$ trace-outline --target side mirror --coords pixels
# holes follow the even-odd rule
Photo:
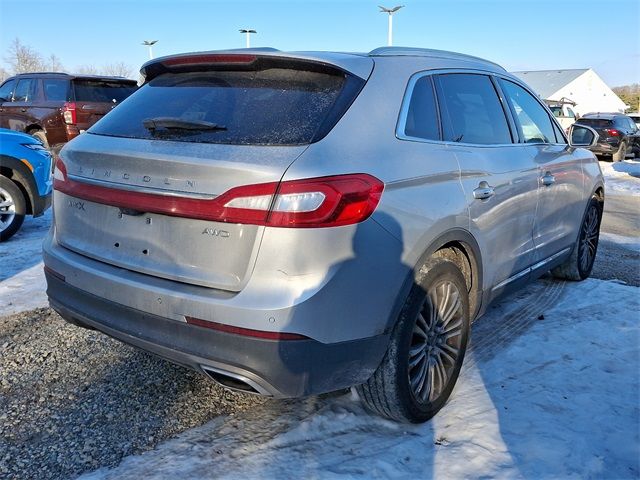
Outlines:
[[[592,147],[596,145],[599,138],[599,134],[592,128],[587,126],[574,124],[569,127],[569,142],[571,146],[578,147]]]

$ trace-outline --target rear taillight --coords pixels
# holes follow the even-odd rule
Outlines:
[[[66,124],[76,124],[76,106],[75,102],[65,102],[62,108],[62,112],[63,118]]]
[[[358,223],[369,217],[376,208],[385,185],[377,178],[364,174],[351,174],[281,182],[274,196],[256,191],[257,186],[241,187],[229,191],[224,206],[234,211],[234,218],[246,217],[248,221],[257,217],[260,212],[267,213],[265,225],[279,227],[324,227],[345,225]]]
[[[604,130],[609,136],[616,137],[621,135],[621,132],[615,129],[604,129]]]
[[[352,174],[234,187],[218,197],[210,198],[179,197],[150,193],[137,192],[87,184],[68,177],[64,163],[58,158],[54,174],[54,189],[69,195],[98,203],[145,212],[221,222],[279,227],[329,227],[347,225],[362,222],[370,216],[378,205],[385,185],[375,177],[365,174]]]

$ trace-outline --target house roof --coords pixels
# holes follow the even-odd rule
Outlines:
[[[541,98],[546,99],[550,98],[556,92],[589,70],[587,69],[568,69],[566,70],[556,70],[528,71],[512,72],[514,75],[522,80],[532,88]]]

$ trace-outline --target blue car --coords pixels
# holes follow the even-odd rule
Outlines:
[[[31,215],[35,217],[42,215],[51,204],[52,180],[52,170],[53,160],[51,154],[44,147],[41,142],[32,136],[6,129],[0,129],[0,243],[7,240],[16,233],[22,224],[26,215]]]

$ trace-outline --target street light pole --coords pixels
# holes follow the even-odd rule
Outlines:
[[[147,40],[143,41],[142,45],[148,46],[149,52],[149,58],[152,59],[153,59],[153,57],[152,46],[158,42],[158,40],[152,40],[150,41]]]
[[[246,48],[250,48],[250,35],[253,34],[257,34],[257,31],[252,29],[239,29],[240,34],[241,33],[244,33],[246,36]]]
[[[404,5],[400,5],[392,8],[382,7],[384,6],[379,6],[380,12],[388,14],[388,46],[392,46],[393,42],[393,14],[397,12],[400,9],[404,7]]]

